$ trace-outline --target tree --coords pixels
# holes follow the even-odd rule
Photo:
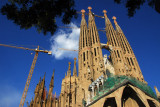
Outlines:
[[[65,24],[69,24],[72,18],[74,17],[76,18],[77,16],[76,11],[74,8],[74,4],[75,4],[74,0],[8,0],[8,4],[7,2],[3,7],[2,5],[1,11],[2,15],[6,15],[8,19],[13,21],[15,24],[19,25],[21,29],[28,29],[32,27],[34,27],[36,28],[38,32],[42,32],[46,35],[49,32],[53,35],[57,28],[56,19],[57,18],[61,18],[62,16],[62,22]],[[133,17],[137,9],[141,9],[139,8],[146,2],[148,2],[148,5],[155,9],[156,11],[160,13],[160,0],[114,0],[115,2],[119,4],[124,3],[126,8],[128,9],[128,15],[129,17]]]
[[[133,17],[136,12],[137,9],[141,9],[139,8],[147,1],[145,0],[113,0],[118,4],[124,3],[126,8],[128,9],[128,15],[129,17]],[[159,13],[160,13],[160,0],[147,0],[149,6],[153,8]]]
[[[21,29],[28,29],[35,26],[38,32],[42,32],[46,35],[49,32],[53,35],[57,28],[56,20],[54,20],[58,17],[62,17],[62,22],[65,24],[69,24],[72,18],[74,17],[77,18],[76,11],[74,8],[74,0],[9,0],[3,7],[2,5],[1,11],[2,15],[6,15],[8,19],[13,21],[15,24],[19,25]]]

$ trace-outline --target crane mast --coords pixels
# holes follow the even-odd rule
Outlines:
[[[31,79],[34,69],[38,56],[38,52],[36,52],[31,66],[27,80],[25,86],[21,99],[19,107],[23,107],[24,105],[24,104],[28,90]],[[38,45],[38,49],[39,51],[39,47]]]
[[[31,79],[34,69],[38,56],[38,54],[39,52],[48,53],[50,56],[51,52],[52,51],[44,50],[39,50],[39,45],[38,48],[34,49],[27,48],[14,46],[10,45],[2,44],[0,44],[0,46],[9,47],[18,49],[22,49],[26,50],[35,51],[35,55],[31,66],[27,80],[25,86],[21,99],[19,106],[19,107],[23,107],[24,105],[24,104],[28,90]]]

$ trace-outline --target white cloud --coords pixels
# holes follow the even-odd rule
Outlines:
[[[21,91],[18,91],[15,87],[6,85],[2,87],[1,86],[0,93],[0,107],[18,107],[20,102],[21,96],[22,96],[20,92]]]
[[[70,51],[62,50],[58,49],[61,48],[72,50],[78,50],[79,39],[80,31],[80,30],[75,24],[71,23],[70,26],[71,27],[73,28],[71,29],[63,30],[59,30],[58,33],[57,33],[52,37],[51,38],[51,47],[52,55],[57,59],[69,58],[73,58],[78,56],[78,52],[74,51]]]

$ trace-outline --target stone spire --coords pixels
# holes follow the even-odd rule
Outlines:
[[[32,96],[32,99],[30,103],[29,107],[33,107],[34,105],[34,101]],[[27,105],[28,105],[28,104],[27,103]]]
[[[106,9],[105,11],[104,9],[103,11],[105,19],[106,30],[106,34],[108,41],[109,45],[115,46],[119,46],[119,43],[117,39],[119,39],[116,37],[116,33],[115,30],[112,25],[112,24],[107,16],[106,12],[107,13]]]
[[[144,79],[141,71],[137,60],[129,43],[127,39],[122,30],[118,24],[116,20],[116,18],[117,17],[113,16],[114,23],[116,28],[116,31],[120,45],[123,51],[126,64],[127,68],[127,76],[131,76],[134,77],[139,80],[143,82],[144,82]]]
[[[88,6],[89,12],[88,27],[90,40],[91,48],[92,58],[91,58],[92,60],[92,64],[93,68],[91,70],[89,66],[87,69],[88,72],[92,71],[93,72],[92,74],[93,80],[94,80],[100,76],[104,73],[104,68],[103,57],[101,48],[99,36],[98,31],[96,26],[95,21],[94,15],[91,10],[93,8],[89,7]]]
[[[39,98],[42,98],[44,87],[45,89],[45,79],[46,71],[40,85],[39,96]]]
[[[154,86],[155,92],[156,90],[156,94],[158,98],[159,100],[160,98],[160,93],[157,88],[158,87]]]
[[[34,92],[35,94],[38,93],[39,89],[39,84],[37,84]]]
[[[35,96],[34,99],[33,106],[36,106],[38,101],[39,89],[40,89],[41,77],[40,78],[39,83],[37,85],[34,92]]]
[[[44,87],[43,92],[43,98],[42,96],[43,104],[46,100],[47,92],[46,87]]]
[[[99,35],[97,29],[95,22],[94,15],[91,10],[93,8],[89,7],[88,6],[89,11],[89,15],[88,24],[89,34],[90,32],[89,36],[90,34],[91,44],[92,45],[98,43],[100,43]]]
[[[81,83],[82,83],[77,90],[77,93],[82,94],[82,89],[86,90],[84,91],[89,94],[88,91],[88,87],[90,83],[91,85],[91,80],[93,80],[93,70],[92,68],[93,66],[91,46],[91,39],[89,34],[89,30],[87,26],[87,24],[85,18],[85,10],[81,10],[82,14],[82,16],[80,28],[79,46],[78,61],[79,66],[78,69],[79,69],[78,76],[78,82]],[[80,94],[80,98],[79,96],[76,96],[77,104],[80,105],[82,104],[82,99],[81,101],[82,97],[81,99],[82,96]],[[87,71],[88,67],[90,70],[90,72]]]
[[[74,58],[74,65],[73,72],[73,76],[77,76],[76,63],[76,58]]]
[[[41,81],[42,81],[41,76],[38,84],[40,85]]]
[[[54,97],[56,98],[56,93],[55,91]]]
[[[45,84],[45,79],[46,71],[44,75],[44,76],[41,82],[41,88],[44,88]]]
[[[52,73],[51,81],[49,86],[50,88],[54,87],[54,76],[55,70],[53,70],[53,75]]]
[[[107,18],[107,13],[106,15],[107,11],[105,10],[103,10],[104,15],[105,19],[106,30],[106,34],[109,45],[113,46],[112,47],[112,50],[110,54],[111,55],[111,59],[115,70],[116,75],[126,75],[126,72],[125,61],[122,49],[120,46],[120,45],[116,32],[111,23],[108,17]]]
[[[67,77],[70,77],[71,75],[71,62],[68,63],[69,65],[67,73]]]
[[[50,107],[52,102],[51,100],[52,98],[52,94],[54,86],[54,76],[55,70],[53,70],[53,75],[52,73],[51,81],[49,87],[49,91],[47,101],[47,107]]]
[[[43,95],[45,94],[43,94],[45,86],[45,74],[46,74],[45,72],[43,79],[41,81],[41,77],[39,83],[39,88],[38,95],[35,101],[34,106],[40,107],[38,106],[42,105]]]
[[[111,18],[115,21],[114,22],[116,28],[116,32],[120,40],[119,40],[121,47],[125,54],[126,53],[133,53],[133,51],[128,41],[123,32],[118,24],[116,20],[116,17],[114,16]]]
[[[80,29],[81,27],[80,31],[80,35],[81,35],[79,39],[79,51],[80,51],[87,46],[88,46],[88,41],[89,37],[88,39],[87,28],[87,24],[85,18],[85,10],[81,10],[82,14],[81,25]]]
[[[78,62],[79,66],[79,75],[81,78],[80,77],[81,81],[83,77],[84,79],[84,75],[86,75],[84,71],[86,70],[89,65],[91,68],[92,63],[91,65],[92,61],[91,52],[90,41],[90,37],[89,39],[87,24],[85,18],[85,10],[81,10],[82,14],[81,24],[80,29],[79,46],[79,50],[78,57],[79,61],[78,59],[79,63]]]

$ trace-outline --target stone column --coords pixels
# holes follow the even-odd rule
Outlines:
[[[92,86],[92,99],[94,96],[94,86]]]
[[[116,103],[117,103],[117,107],[121,107],[121,102],[122,104],[121,99],[121,97],[119,95],[115,97]]]
[[[72,94],[72,106],[75,107],[75,90]]]
[[[97,87],[99,93],[99,82],[97,80]]]

